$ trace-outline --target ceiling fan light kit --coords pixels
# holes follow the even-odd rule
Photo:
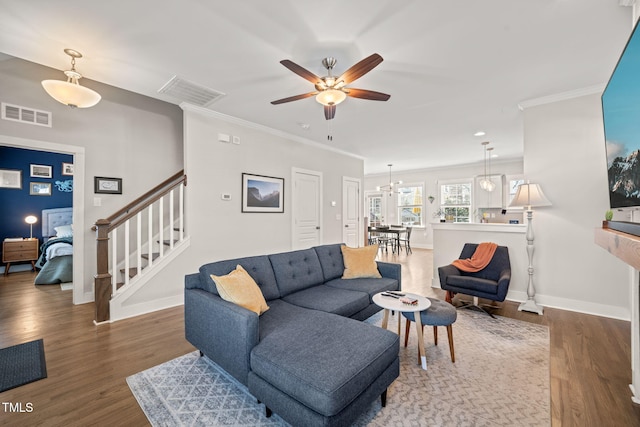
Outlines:
[[[55,80],[45,80],[41,82],[42,86],[49,95],[57,101],[73,108],[86,108],[94,106],[101,100],[101,96],[96,92],[86,87],[80,86],[78,81],[82,76],[75,68],[75,60],[82,57],[81,53],[72,49],[64,49],[64,52],[71,57],[71,70],[63,71],[67,77],[67,81]]]
[[[332,89],[328,89],[320,92],[316,96],[316,101],[325,106],[337,105],[344,101],[347,97],[346,93],[340,90]]]
[[[295,63],[289,60],[280,61],[285,67],[314,84],[315,91],[281,99],[270,102],[275,105],[315,96],[317,102],[324,106],[325,120],[332,120],[335,116],[336,106],[345,100],[348,96],[363,99],[381,101],[387,101],[391,95],[368,90],[347,88],[346,86],[370,71],[382,62],[383,58],[379,54],[374,53],[351,67],[338,77],[334,76],[332,71],[337,62],[335,58],[331,57],[323,58],[322,63],[327,71],[327,76],[320,77]]]

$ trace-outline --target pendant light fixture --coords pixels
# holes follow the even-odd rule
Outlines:
[[[489,141],[485,141],[481,143],[484,148],[484,177],[480,180],[479,184],[482,189],[486,191],[491,192],[495,189],[496,185],[490,178],[490,165],[489,168],[489,175],[487,175],[487,156],[493,149],[492,147],[488,147]],[[490,158],[489,161],[490,163]]]
[[[81,53],[72,49],[64,49],[64,52],[71,57],[71,70],[63,71],[67,77],[67,81],[57,80],[46,80],[42,81],[42,86],[49,95],[57,101],[73,108],[86,108],[94,106],[101,100],[101,96],[96,92],[86,87],[80,86],[78,81],[82,76],[75,68],[75,60],[82,57]]]
[[[400,181],[392,182],[391,172],[392,164],[388,164],[389,170],[389,182],[387,185],[379,186],[376,187],[376,191],[388,191],[390,196],[394,191],[394,186],[396,186],[402,184],[402,181]]]

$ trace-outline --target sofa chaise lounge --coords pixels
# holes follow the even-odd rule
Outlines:
[[[381,309],[372,302],[372,296],[381,291],[401,289],[401,270],[399,264],[377,262],[380,278],[342,278],[345,267],[340,243],[297,251],[214,262],[202,266],[197,273],[185,277],[185,334],[189,342],[248,388],[249,392],[266,406],[267,416],[273,411],[293,425],[316,426],[342,426],[352,424],[379,396],[384,407],[386,399],[386,390],[399,375],[399,340],[397,335],[362,321]],[[258,285],[269,308],[261,315],[221,298],[211,275],[219,276],[229,274],[240,264]]]

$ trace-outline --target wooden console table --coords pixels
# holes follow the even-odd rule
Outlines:
[[[597,228],[595,231],[595,243],[607,250],[607,251],[635,269],[633,276],[631,287],[631,354],[632,382],[629,386],[632,392],[632,402],[640,404],[640,272],[640,237],[614,230],[605,228]]]

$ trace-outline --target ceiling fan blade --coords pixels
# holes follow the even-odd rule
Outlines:
[[[343,81],[345,85],[350,83],[361,77],[370,71],[382,62],[383,59],[379,54],[375,53],[362,60],[354,65],[342,74],[336,81]]]
[[[297,74],[315,85],[317,85],[323,82],[321,78],[313,73],[309,71],[295,63],[289,60],[283,60],[279,62],[293,72]]]
[[[331,105],[329,106],[324,106],[324,112],[326,120],[330,120],[334,118],[335,117],[336,109],[336,105]]]
[[[318,94],[317,90],[316,92],[312,92],[289,97],[273,101],[271,101],[271,104],[275,105],[294,101],[307,98]]]
[[[343,89],[347,95],[351,97],[369,100],[382,101],[387,101],[390,97],[390,95],[384,93],[368,90],[356,89],[352,88]]]

